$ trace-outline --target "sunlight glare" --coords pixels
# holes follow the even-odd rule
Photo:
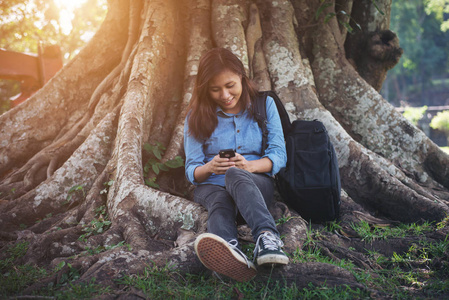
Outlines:
[[[69,34],[72,29],[72,23],[71,23],[74,17],[74,10],[86,1],[87,0],[53,0],[56,5],[59,9],[60,17],[59,23],[64,34]]]

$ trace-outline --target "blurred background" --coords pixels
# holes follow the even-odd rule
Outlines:
[[[41,87],[65,64],[77,54],[80,50],[93,36],[105,17],[107,10],[107,0],[0,0],[0,114],[24,101]]]

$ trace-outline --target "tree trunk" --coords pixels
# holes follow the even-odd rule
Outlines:
[[[184,0],[125,1],[111,0],[107,19],[90,43],[42,89],[26,102],[0,116],[0,229],[0,248],[24,239],[31,245],[23,261],[54,267],[62,260],[71,261],[82,273],[81,281],[93,278],[108,284],[125,269],[131,274],[140,272],[150,260],[159,265],[172,264],[181,271],[200,272],[203,268],[193,253],[193,240],[206,229],[207,212],[193,201],[182,167],[156,176],[160,189],[145,185],[144,168],[147,156],[143,150],[144,143],[160,143],[166,147],[161,163],[182,155],[183,124],[201,55],[212,47],[227,47],[240,58],[261,90],[274,89],[280,96],[292,119],[319,119],[325,124],[338,154],[343,189],[342,226],[347,226],[355,220],[379,220],[369,215],[405,222],[439,221],[449,213],[449,157],[383,99],[377,91],[393,61],[381,62],[353,53],[359,43],[357,34],[352,36],[342,24],[349,21],[338,15],[324,22],[327,15],[343,10],[330,5],[316,18],[322,1]],[[360,287],[355,278],[344,270],[327,264],[307,263],[291,265],[277,270],[272,275],[304,287],[310,282],[323,282]],[[308,223],[280,203],[271,209],[275,217],[296,216],[280,226],[288,253],[301,248],[306,237]],[[357,2],[338,0],[339,5],[362,26],[361,37],[371,36],[373,30],[367,22],[382,24],[374,28],[388,31],[389,5],[381,8],[387,15],[373,13],[368,21]],[[116,248],[89,257],[77,256],[87,247],[112,246],[122,241],[131,246],[132,252]],[[343,238],[335,234],[331,243],[322,242],[322,249],[342,250]],[[57,280],[57,275],[29,288],[30,292],[51,281]],[[93,221],[103,222],[105,231],[100,232],[92,225]],[[361,69],[379,70],[369,79]],[[382,52],[394,51],[397,59],[398,44]],[[268,271],[257,277],[262,280],[269,275]],[[340,251],[354,259],[358,255]],[[360,265],[366,267],[370,264],[359,259]]]

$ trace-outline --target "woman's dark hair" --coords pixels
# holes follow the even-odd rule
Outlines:
[[[250,103],[256,99],[257,91],[253,83],[246,74],[242,62],[229,50],[222,48],[213,48],[204,54],[200,60],[192,98],[187,109],[189,113],[188,123],[189,127],[189,134],[200,140],[209,138],[212,133],[215,129],[218,123],[216,112],[217,104],[210,98],[209,89],[209,83],[212,78],[223,71],[228,70],[240,76],[242,81],[242,92],[240,99],[243,109],[249,109],[250,115],[254,116],[252,109],[254,105],[250,107]]]

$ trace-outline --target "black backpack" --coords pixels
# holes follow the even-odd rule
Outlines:
[[[274,99],[282,123],[287,153],[287,165],[279,171],[275,179],[278,190],[284,202],[295,210],[306,220],[314,222],[322,222],[336,220],[339,216],[341,187],[338,163],[336,154],[323,123],[317,120],[310,121],[302,120],[296,120],[291,123],[288,115],[281,101],[273,91],[259,93],[256,101],[255,112],[255,118],[262,130],[262,151],[264,152],[267,147],[268,136],[266,106],[266,99],[268,95]]]

